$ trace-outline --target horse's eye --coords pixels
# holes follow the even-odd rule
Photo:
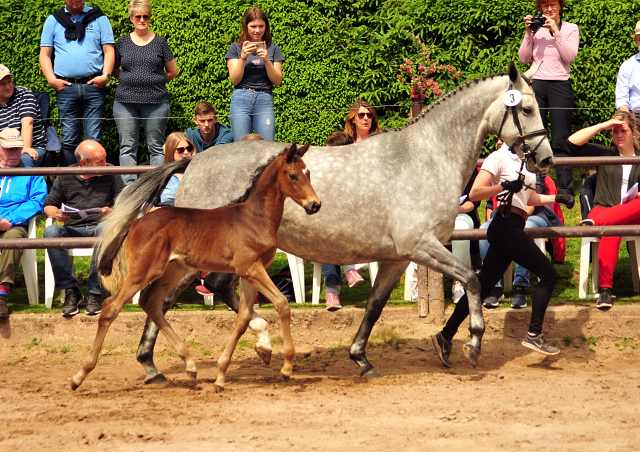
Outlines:
[[[530,115],[533,111],[533,109],[529,107],[523,107],[523,113],[526,115]]]
[[[295,174],[290,174],[289,176],[292,181],[297,181],[298,179],[297,175]]]

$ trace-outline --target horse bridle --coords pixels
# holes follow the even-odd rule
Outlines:
[[[514,121],[520,135],[511,143],[506,143],[513,154],[517,146],[522,145],[524,158],[526,160],[535,158],[536,152],[544,140],[548,137],[548,133],[546,129],[542,129],[524,134],[520,123],[516,109],[517,104],[513,106],[506,105],[505,112],[497,135],[500,139],[501,132],[508,116],[510,110]],[[541,136],[540,140],[534,148],[527,151],[525,148],[526,140],[537,136]],[[532,82],[522,74],[521,76],[530,87]],[[535,95],[533,92],[531,93],[520,93],[523,95]],[[513,85],[510,81],[509,90],[513,90]]]

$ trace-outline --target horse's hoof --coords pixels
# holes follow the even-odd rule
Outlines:
[[[374,379],[381,378],[382,376],[377,369],[373,368],[372,369],[361,375],[362,376],[368,379]]]
[[[161,373],[159,373],[153,376],[147,376],[144,381],[145,384],[158,384],[158,385],[162,384],[166,384],[168,381],[165,376]]]
[[[261,358],[265,365],[269,366],[271,361],[272,350],[268,348],[263,345],[256,345],[254,348],[259,357]]]
[[[197,376],[197,371],[186,371],[187,376],[192,379],[195,380],[196,380]]]
[[[281,372],[281,375],[284,381],[287,382],[291,379],[291,375],[290,374],[288,375]]]
[[[224,391],[224,386],[220,386],[216,384],[214,384],[215,392],[218,393],[222,393],[220,392]]]
[[[75,383],[72,381],[71,380],[70,385],[72,390],[75,391],[80,385]]]
[[[474,348],[470,343],[466,343],[463,348],[465,356],[470,362],[474,369],[477,365],[479,353]]]

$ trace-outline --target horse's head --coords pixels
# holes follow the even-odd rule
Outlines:
[[[512,61],[509,66],[508,76],[510,81],[508,89],[503,98],[497,101],[495,110],[491,118],[491,123],[494,133],[509,146],[510,150],[526,161],[527,170],[534,173],[547,172],[549,168],[554,162],[553,153],[547,137],[547,132],[543,126],[535,94],[531,87],[531,79],[537,71],[539,65],[530,68],[524,75],[520,73]]]
[[[305,209],[306,213],[310,215],[318,212],[321,206],[321,202],[310,182],[310,172],[303,160],[302,157],[310,147],[309,143],[299,148],[295,143],[281,155],[284,160],[281,171],[279,173],[278,178],[281,186],[284,193],[294,201]]]

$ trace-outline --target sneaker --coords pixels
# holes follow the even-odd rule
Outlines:
[[[351,288],[363,282],[364,282],[364,280],[361,276],[355,269],[350,269],[345,276],[348,284],[350,288]]]
[[[331,293],[327,293],[325,299],[326,305],[326,309],[331,312],[336,311],[342,308],[341,304],[340,303],[339,296],[336,295]]]
[[[491,291],[489,295],[483,302],[484,306],[487,308],[496,308],[499,306],[499,302],[503,300],[504,296],[502,287],[494,287]]]
[[[451,353],[452,347],[452,343],[448,342],[443,336],[441,331],[440,333],[431,336],[433,345],[436,350],[441,361],[446,367],[452,367],[452,363],[450,362],[449,357]]]
[[[64,304],[62,310],[62,315],[66,317],[70,317],[75,315],[79,312],[78,305],[83,302],[84,298],[76,286],[65,290],[65,297]]]
[[[524,339],[521,344],[524,346],[544,355],[556,355],[561,351],[557,348],[552,346],[547,342],[542,333],[536,336],[531,336],[527,333]]]
[[[600,287],[598,300],[596,304],[596,308],[600,310],[606,311],[612,307],[612,297],[611,288],[605,287]]]
[[[526,295],[526,291],[524,287],[519,287],[515,289],[511,305],[511,308],[518,309],[527,307]]]
[[[0,319],[6,319],[9,317],[8,306],[7,308],[8,297],[5,295],[0,295]]]
[[[196,288],[197,293],[204,296],[208,295],[212,295],[213,293],[207,289],[204,285],[197,285]]]
[[[465,293],[465,291],[461,283],[461,282],[456,280],[453,284],[452,289],[452,299],[454,304],[457,304],[458,302],[462,297]]]
[[[85,310],[86,314],[91,316],[99,314],[101,312],[102,300],[102,296],[97,294],[89,293],[87,297],[87,302]]]
[[[583,220],[578,223],[578,226],[595,226],[595,223],[593,219],[590,219],[588,218]]]

